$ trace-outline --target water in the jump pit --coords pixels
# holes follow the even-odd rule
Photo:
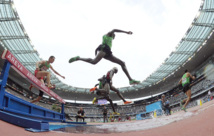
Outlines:
[[[151,119],[142,120],[138,121],[117,122],[113,123],[107,123],[99,125],[73,125],[69,126],[59,127],[53,130],[54,131],[58,131],[70,133],[103,133],[107,134],[112,133],[116,133],[132,131],[136,131],[149,129],[158,127],[166,125],[180,120],[185,119],[194,115],[196,113],[188,112],[180,112],[182,113],[175,114],[168,116],[154,117]]]
[[[58,126],[54,125],[50,125],[50,130],[55,131],[61,132],[72,133],[85,133],[83,134],[92,133],[102,133],[104,134],[115,133],[118,132],[113,130],[115,129],[101,128],[97,127],[97,125],[56,125]]]
[[[190,112],[186,112],[186,113],[179,114],[168,116],[164,116],[156,118],[148,119],[140,121],[130,122],[126,122],[118,124],[105,124],[101,126],[96,126],[99,128],[103,128],[114,129],[114,131],[119,132],[136,131],[149,129],[158,127],[174,122],[187,118],[193,115],[194,114]]]

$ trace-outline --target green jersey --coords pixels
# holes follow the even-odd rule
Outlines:
[[[111,50],[112,45],[112,42],[113,38],[106,35],[103,36],[103,40],[102,44],[105,44],[109,46]]]
[[[40,65],[39,67],[40,69],[44,67],[45,66],[48,70],[50,68],[50,64],[47,63],[47,60],[45,63]]]
[[[187,73],[185,73],[182,78],[182,86],[186,85],[184,84],[189,84],[190,82],[190,77],[187,77]]]
[[[102,89],[103,87],[101,80],[99,83],[99,89]]]

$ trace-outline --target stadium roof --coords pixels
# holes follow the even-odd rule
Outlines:
[[[172,75],[195,56],[198,51],[206,44],[207,40],[211,36],[213,32],[214,22],[214,0],[202,0],[200,8],[197,15],[194,19],[192,23],[186,33],[183,37],[178,44],[176,48],[164,62],[160,66],[160,67],[138,85],[119,88],[119,90],[123,92],[130,91],[138,89],[142,89],[148,86],[151,86],[159,83]],[[7,49],[11,51],[18,60],[30,71],[34,74],[35,67],[35,63],[41,60],[39,54],[35,48],[26,32],[17,12],[15,8],[13,0],[4,0],[0,2],[0,40],[1,44]],[[52,77],[51,82],[56,85],[56,87],[66,91],[83,92],[88,92],[89,88],[81,88],[73,87],[63,83],[52,73]]]

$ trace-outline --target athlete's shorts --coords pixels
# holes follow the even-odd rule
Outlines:
[[[190,89],[191,89],[189,82],[187,85],[186,83],[183,87],[183,90],[181,90],[185,93]]]
[[[39,90],[39,96],[42,97],[44,93],[45,92],[43,92]]]
[[[108,58],[108,57],[112,56],[112,52],[109,46],[105,44],[102,44],[98,46],[95,51],[95,56],[97,53],[97,51],[102,51],[106,53],[106,56],[105,54],[104,58]]]
[[[40,70],[35,70],[34,75],[36,76],[39,71]],[[41,79],[43,79],[43,77],[38,78]]]

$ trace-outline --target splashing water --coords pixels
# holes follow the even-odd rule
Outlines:
[[[104,124],[101,126],[97,126],[98,128],[113,129],[115,130],[113,131],[119,132],[136,131],[149,129],[158,127],[172,123],[180,120],[188,118],[192,116],[197,113],[187,112],[183,112],[169,116],[163,116],[156,118],[152,115],[152,119],[143,120],[141,121],[131,122],[116,124]]]

